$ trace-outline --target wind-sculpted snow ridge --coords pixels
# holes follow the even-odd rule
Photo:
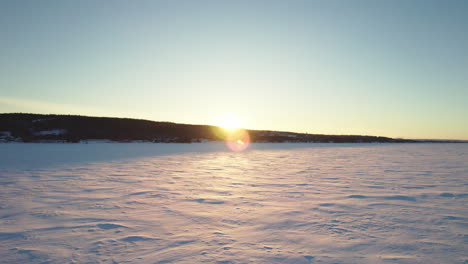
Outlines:
[[[87,162],[22,169],[0,167],[0,263],[290,263],[468,263],[466,247],[468,240],[468,146],[461,144],[363,145],[314,147],[252,150],[240,153],[221,151],[209,151],[136,156],[92,163]],[[44,153],[37,150],[21,154],[32,156]],[[114,144],[102,144],[110,151],[116,151]],[[2,153],[0,165],[7,163],[9,158]],[[45,151],[55,145],[44,144],[39,146]]]

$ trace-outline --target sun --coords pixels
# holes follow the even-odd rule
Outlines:
[[[241,152],[247,149],[251,143],[251,139],[248,130],[242,128],[243,125],[238,117],[234,115],[224,115],[222,118],[218,119],[217,125],[222,128],[221,130],[216,132],[219,139],[224,140],[227,147],[231,150],[235,152]]]
[[[231,130],[232,129],[240,128],[241,127],[241,123],[239,119],[235,116],[231,115],[221,118],[219,122],[219,126],[225,129]]]

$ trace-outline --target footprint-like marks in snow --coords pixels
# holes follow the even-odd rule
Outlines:
[[[352,199],[370,199],[370,198],[387,200],[391,200],[410,201],[416,201],[416,198],[411,196],[399,195],[381,196],[375,196],[357,195],[349,195],[351,196],[347,196],[347,198]]]
[[[365,199],[370,197],[363,195],[351,195],[346,198],[357,199]]]
[[[7,240],[11,239],[16,240],[22,240],[27,238],[25,234],[21,232],[9,232],[11,233],[5,232],[7,233],[2,232],[1,234],[0,232],[0,240]]]
[[[120,239],[121,241],[126,242],[131,242],[148,241],[152,241],[159,240],[161,239],[154,238],[143,236],[130,236]]]
[[[335,206],[335,203],[323,203],[319,204],[319,206],[326,207]]]
[[[207,199],[202,198],[198,199],[194,199],[189,201],[193,201],[198,203],[207,204],[224,204],[225,202],[220,200],[212,199]]]
[[[464,220],[467,218],[462,217],[447,215],[449,216],[444,216],[443,219],[446,220]]]
[[[128,228],[128,227],[121,225],[115,224],[111,224],[108,223],[104,224],[97,224],[96,226],[101,229],[106,230],[110,229],[123,228]]]
[[[456,196],[452,193],[446,193],[448,192],[444,193],[443,193],[438,196],[449,198],[452,198]]]
[[[416,201],[416,198],[415,197],[399,195],[394,195],[392,196],[386,196],[382,197],[383,199],[388,200],[394,200],[411,201]]]
[[[16,251],[17,254],[21,254],[22,255],[28,259],[28,262],[41,263],[50,263],[46,260],[50,259],[47,253],[39,250],[33,249],[28,249],[14,248],[11,250]]]

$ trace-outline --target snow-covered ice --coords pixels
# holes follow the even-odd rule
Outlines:
[[[45,135],[62,135],[66,133],[66,130],[62,129],[56,129],[52,130],[47,130],[34,132],[33,134],[37,136],[42,135],[42,136]]]
[[[468,263],[468,144],[253,144],[248,151],[237,153],[227,151],[223,145],[214,143],[192,144],[97,144],[0,144],[0,263],[317,263]]]

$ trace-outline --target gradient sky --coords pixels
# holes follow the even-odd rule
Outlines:
[[[236,116],[245,128],[332,134],[358,134],[413,138],[468,139],[468,1],[395,0],[343,1],[326,0],[318,1],[219,1],[95,1],[39,1],[5,0],[0,2],[0,112],[25,112],[127,117],[198,124],[219,124],[225,116]]]

